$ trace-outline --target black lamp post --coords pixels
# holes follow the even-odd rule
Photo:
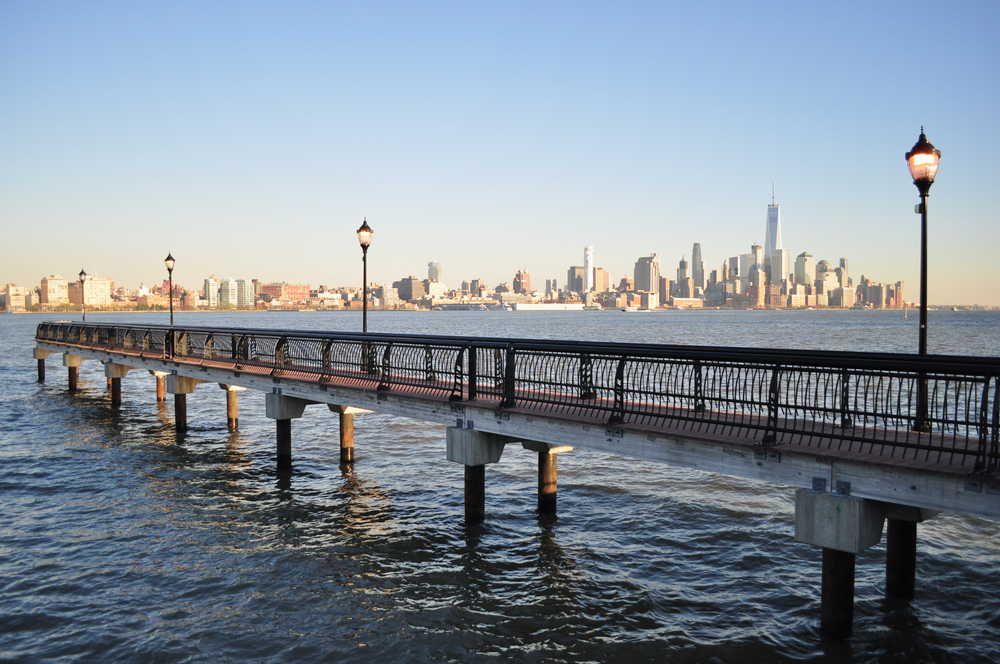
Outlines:
[[[920,192],[921,202],[918,207],[921,217],[920,296],[919,327],[919,355],[927,355],[927,199],[930,188],[934,181],[941,153],[926,138],[921,126],[921,133],[917,142],[905,156],[915,185]],[[918,396],[918,407],[916,429],[920,431],[928,430],[927,415],[927,388],[926,379],[922,379]]]
[[[362,225],[357,232],[358,237],[363,253],[363,332],[367,333],[367,251],[370,244],[373,233],[372,229],[369,227],[365,218]]]
[[[172,278],[172,272],[176,261],[168,250],[168,255],[165,260],[165,264],[168,271],[169,289],[170,326],[172,327],[174,323],[173,318]]]
[[[79,274],[80,293],[81,299],[82,321],[85,322],[85,307],[84,286],[85,280],[88,276],[82,268]]]

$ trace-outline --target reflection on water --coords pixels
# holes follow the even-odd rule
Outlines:
[[[579,451],[560,456],[559,516],[536,514],[537,456],[513,446],[487,471],[487,521],[469,528],[463,523],[462,468],[446,461],[443,427],[375,414],[356,419],[356,464],[340,466],[337,419],[324,409],[310,409],[293,425],[293,469],[276,471],[274,423],[264,416],[262,394],[241,393],[239,431],[227,431],[225,392],[205,386],[188,396],[189,431],[175,435],[172,402],[156,403],[153,377],[133,371],[123,379],[123,407],[113,410],[99,362],[83,363],[78,394],[66,394],[64,372],[50,371],[46,384],[35,383],[31,337],[37,316],[1,316],[0,321],[0,455],[4,508],[0,515],[0,659],[114,661],[499,661],[864,661],[998,661],[1000,593],[994,580],[1000,561],[1000,527],[993,522],[944,514],[920,527],[917,599],[906,605],[884,599],[884,548],[858,555],[856,636],[847,643],[825,639],[818,631],[820,552],[792,541],[792,493],[786,488]],[[915,319],[868,312],[672,312],[629,317],[624,314],[379,314],[368,321],[376,330],[751,345],[897,350],[915,346]],[[993,314],[931,312],[932,350],[1000,355],[1000,317]],[[200,324],[348,328],[354,314],[180,315]]]

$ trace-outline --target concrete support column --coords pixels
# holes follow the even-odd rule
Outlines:
[[[836,638],[848,638],[852,632],[855,566],[856,554],[878,543],[881,539],[886,513],[894,507],[885,503],[849,496],[849,487],[843,487],[843,494],[834,494],[821,490],[812,491],[803,489],[796,491],[795,540],[823,548],[821,596],[821,630]]]
[[[187,430],[187,419],[186,394],[175,394],[174,397],[175,423],[175,431],[182,432]]]
[[[481,523],[485,517],[485,464],[499,462],[505,445],[510,439],[505,436],[450,426],[446,431],[448,460],[465,465],[465,517],[467,526]]]
[[[291,468],[291,420],[301,418],[306,406],[318,402],[274,393],[265,394],[266,417],[276,420],[276,445],[277,467],[280,470]]]
[[[277,469],[291,469],[291,419],[276,419],[276,445]]]
[[[73,392],[77,391],[78,383],[79,367],[81,363],[85,358],[65,353],[63,356],[63,365],[68,368],[68,391]]]
[[[171,374],[166,376],[166,390],[174,395],[175,419],[175,432],[181,432],[187,430],[187,418],[186,395],[194,391],[195,387],[199,384],[206,381]]]
[[[51,351],[35,348],[33,351],[33,357],[37,360],[38,382],[45,382],[45,360]]]
[[[351,464],[355,461],[354,450],[354,415],[364,415],[371,411],[352,407],[328,404],[330,411],[335,412],[339,414],[340,447],[340,465]]]
[[[347,413],[341,413],[339,417],[340,445],[340,464],[349,464],[354,462],[354,418],[353,414]]]
[[[470,525],[481,523],[485,520],[485,465],[464,466],[464,510],[466,523]]]
[[[229,431],[236,431],[238,428],[238,392],[246,389],[239,386],[220,384],[218,386],[227,392],[227,426]]]
[[[522,441],[522,448],[538,452],[538,510],[540,514],[555,514],[557,510],[557,454],[570,451],[574,448],[567,446],[560,446],[534,441]]]
[[[108,381],[111,392],[112,407],[118,407],[122,404],[121,379],[133,368],[122,365],[108,362],[104,364],[104,371]]]
[[[111,391],[113,387],[113,378],[111,377],[107,377],[107,391]]]
[[[851,636],[853,628],[853,610],[856,554],[823,547],[822,552],[821,609],[821,629],[826,633],[836,638],[846,639]]]

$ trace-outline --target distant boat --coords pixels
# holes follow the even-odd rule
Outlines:
[[[637,307],[633,306],[627,306],[620,309],[624,312],[631,313],[636,312],[638,311]]]

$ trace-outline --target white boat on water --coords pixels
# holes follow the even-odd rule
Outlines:
[[[629,313],[633,313],[638,311],[637,307],[633,306],[628,306],[621,309],[624,312]]]

